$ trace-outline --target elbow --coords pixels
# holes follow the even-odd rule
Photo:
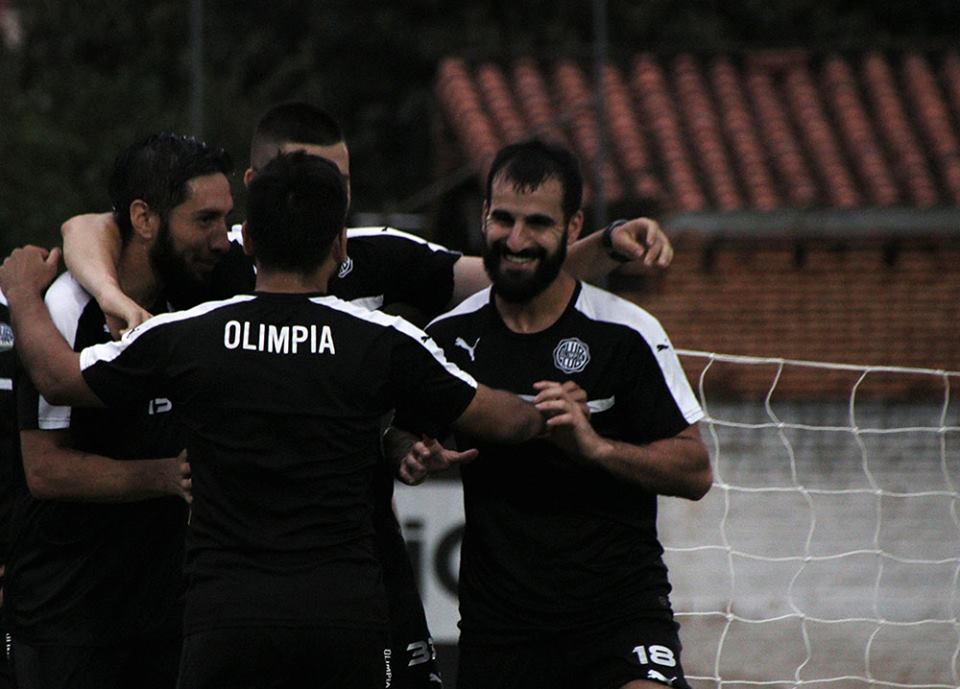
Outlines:
[[[51,500],[60,497],[56,488],[57,484],[56,478],[50,475],[43,466],[25,470],[25,478],[28,490],[32,497],[39,500]]]
[[[698,470],[693,473],[689,484],[687,494],[683,496],[693,501],[698,501],[704,497],[709,491],[713,484],[714,476],[708,453],[704,450],[703,456]]]

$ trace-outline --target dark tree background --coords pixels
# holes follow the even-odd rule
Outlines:
[[[289,98],[307,98],[328,108],[342,120],[352,150],[355,211],[389,210],[430,183],[432,82],[438,60],[449,54],[495,58],[570,55],[591,59],[592,5],[586,0],[488,0],[410,0],[403,2],[360,0],[204,1],[204,131],[191,132],[190,0],[148,0],[122,4],[111,0],[7,0],[19,9],[25,39],[17,50],[0,43],[0,256],[23,242],[56,243],[60,221],[75,213],[108,208],[104,182],[115,153],[136,137],[162,128],[200,135],[232,152],[239,172],[246,166],[249,132],[258,114],[272,103]],[[609,0],[607,11],[612,59],[623,58],[639,50],[729,50],[776,45],[844,48],[925,46],[938,47],[956,42],[960,32],[960,4],[953,0],[824,3],[820,0],[742,0],[738,2],[659,0]]]

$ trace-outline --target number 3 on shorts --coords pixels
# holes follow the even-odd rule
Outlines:
[[[674,653],[670,648],[660,645],[652,645],[648,646],[641,645],[634,647],[633,652],[641,665],[655,664],[667,667],[675,667],[677,663]]]

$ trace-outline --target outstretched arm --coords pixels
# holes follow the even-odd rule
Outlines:
[[[190,469],[185,450],[176,457],[122,461],[74,449],[69,430],[32,430],[20,432],[24,472],[29,490],[35,498],[47,500],[72,500],[102,502],[129,502],[170,495],[179,496],[189,503],[191,499]]]
[[[100,400],[88,387],[80,371],[79,354],[73,351],[54,324],[43,300],[43,292],[56,275],[59,267],[60,251],[57,247],[50,251],[32,245],[14,251],[0,266],[0,288],[7,297],[19,357],[38,391],[51,403],[84,406],[102,406]]]
[[[647,218],[636,218],[629,221],[617,221],[611,224],[609,232],[605,229],[594,233],[573,243],[569,248],[565,266],[575,277],[589,281],[600,279],[625,263],[630,262],[648,269],[664,269],[671,264],[674,253],[672,245],[660,226],[655,220]],[[454,289],[450,306],[455,305],[467,297],[488,286],[490,282],[480,257],[462,256],[454,265]]]
[[[581,405],[575,402],[567,389],[559,383],[544,381],[534,386],[539,392],[534,402],[538,409],[551,416],[547,422],[549,438],[559,447],[572,457],[601,466],[611,473],[634,482],[654,493],[698,500],[708,492],[713,480],[709,456],[696,425],[689,426],[675,436],[641,445],[608,439],[597,434],[584,413]]]
[[[120,287],[117,270],[121,249],[121,237],[112,213],[75,215],[61,226],[65,264],[74,277],[95,299],[107,317],[109,326],[115,337],[121,330],[132,329],[152,316],[125,294]]]

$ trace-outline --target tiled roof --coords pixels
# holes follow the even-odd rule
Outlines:
[[[766,211],[784,208],[960,207],[960,52],[906,53],[815,54],[797,49],[728,55],[682,54],[666,57],[641,52],[627,65],[609,65],[602,71],[604,118],[610,155],[602,173],[608,202],[639,200],[669,211]],[[601,141],[592,67],[569,60],[542,62],[522,58],[507,64],[448,58],[439,67],[435,90],[444,118],[464,158],[482,174],[495,151],[505,143],[537,132],[572,145],[591,176]]]

